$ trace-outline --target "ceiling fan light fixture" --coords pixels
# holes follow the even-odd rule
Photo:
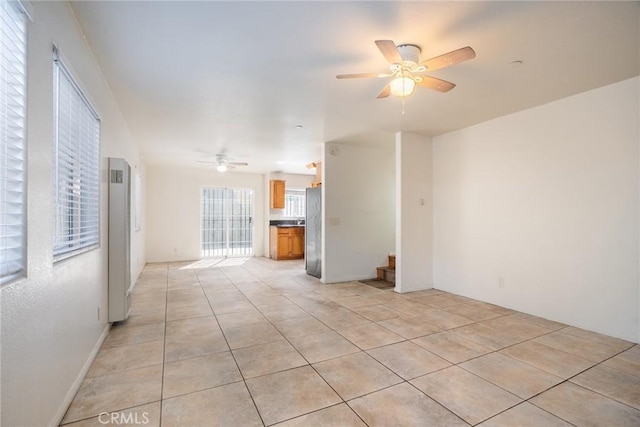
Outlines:
[[[399,76],[390,82],[390,91],[392,95],[399,97],[406,97],[411,95],[414,91],[416,83],[412,78],[404,76]]]
[[[216,167],[217,171],[222,173],[227,171],[228,168],[227,168],[226,164],[222,163],[223,164],[218,164]]]
[[[464,47],[420,62],[421,48],[413,44],[403,44],[397,45],[391,40],[375,40],[376,45],[389,64],[391,73],[372,73],[340,74],[335,77],[339,79],[366,78],[383,78],[392,77],[392,81],[383,88],[377,95],[377,99],[386,98],[391,95],[404,98],[411,95],[417,85],[444,93],[454,88],[456,84],[430,76],[423,76],[418,73],[440,69],[472,59],[476,57],[475,51],[469,46]]]

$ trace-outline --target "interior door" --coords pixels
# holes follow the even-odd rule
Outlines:
[[[202,188],[201,230],[201,257],[253,256],[253,190],[247,189],[212,188]]]

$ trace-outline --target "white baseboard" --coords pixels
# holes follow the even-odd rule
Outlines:
[[[366,274],[362,275],[347,275],[335,277],[331,277],[330,279],[321,278],[321,283],[326,284],[330,284],[350,282],[366,280],[371,280],[375,279],[375,269],[373,269],[374,273],[373,276],[370,272]]]
[[[107,323],[102,333],[91,352],[88,358],[73,384],[65,397],[54,418],[50,426],[55,427],[59,426],[68,408],[82,384],[100,349],[110,330],[111,324]]]
[[[434,286],[431,284],[427,284],[408,286],[404,285],[403,287],[396,279],[396,285],[394,291],[397,293],[407,293],[420,291],[425,290],[434,289]]]

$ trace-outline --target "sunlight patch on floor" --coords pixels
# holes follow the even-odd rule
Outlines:
[[[252,257],[232,257],[230,258],[210,258],[199,260],[184,266],[179,269],[183,270],[200,269],[215,268],[235,266],[239,266],[242,265]]]

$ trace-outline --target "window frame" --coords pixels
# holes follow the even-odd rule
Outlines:
[[[2,196],[0,211],[9,212],[11,204],[15,210],[12,216],[18,216],[18,221],[12,225],[6,216],[0,224],[4,230],[2,239],[0,239],[1,248],[6,254],[13,253],[15,257],[8,257],[0,262],[0,287],[26,277],[27,271],[27,113],[28,98],[27,93],[28,66],[27,61],[28,35],[28,27],[31,16],[30,4],[16,1],[8,1],[2,3],[2,15],[11,23],[2,30],[16,48],[10,51],[2,49],[2,55],[6,54],[15,58],[10,68],[19,71],[3,79],[8,86],[13,83],[11,99],[19,100],[9,107],[9,89],[7,93],[7,100],[3,99],[3,105],[7,105],[6,117],[18,128],[9,133],[8,121],[4,123],[7,128],[2,140],[6,143],[0,145],[5,162],[1,163],[0,177],[4,177],[0,183],[0,189]],[[13,245],[9,244],[9,234],[19,231]],[[9,190],[9,175],[13,177],[13,189]],[[10,198],[9,194],[19,192],[19,197]],[[8,138],[12,134],[12,143]]]
[[[199,247],[201,259],[221,257],[227,258],[240,257],[255,257],[255,223],[255,189],[248,187],[214,186],[202,186],[200,190],[200,240]],[[234,203],[249,202],[245,205],[241,204],[240,212],[235,212],[236,216],[247,217],[250,226],[246,229],[250,236],[251,246],[245,246],[242,251],[230,246],[238,241],[233,238],[232,233],[239,230],[233,227],[234,217]],[[223,232],[222,239],[218,241],[205,239],[204,234],[217,229]],[[205,221],[210,223],[216,219],[224,223],[222,227],[204,227]],[[240,198],[232,197],[236,191],[249,193]],[[217,243],[223,244],[223,248],[214,248]],[[213,198],[212,193],[219,193]],[[222,253],[217,256],[216,251]],[[216,205],[215,201],[221,204]]]
[[[56,263],[99,248],[101,244],[101,181],[100,177],[101,169],[101,121],[99,113],[87,96],[87,92],[76,77],[68,62],[58,47],[54,45],[53,50],[54,75],[54,157],[53,202],[54,208],[53,261]],[[96,144],[91,149],[95,150],[89,155],[81,151],[73,151],[73,160],[79,164],[72,165],[73,171],[70,178],[67,182],[67,188],[72,188],[79,201],[79,208],[71,207],[69,198],[66,200],[67,206],[61,207],[60,191],[61,187],[60,126],[60,108],[61,78],[65,78],[72,92],[70,96],[76,96],[86,110],[95,121],[89,124],[96,126],[96,138],[90,142]],[[71,231],[80,229],[80,234],[88,236],[82,241],[67,240],[70,244],[65,245],[60,243],[59,239],[63,236],[68,237],[73,235]],[[84,228],[96,228],[93,233],[87,234],[83,232],[83,219],[88,217],[94,218],[89,226],[84,224]],[[61,209],[65,210],[66,221],[69,225],[60,230],[61,218]],[[89,214],[82,214],[82,207],[87,205],[93,209]],[[82,200],[93,195],[94,204]],[[88,164],[90,159],[94,164]],[[87,161],[86,156],[92,157]],[[89,170],[88,174],[83,172]]]
[[[283,216],[287,218],[304,218],[306,215],[306,190],[302,189],[296,189],[292,188],[285,190],[285,206]],[[300,197],[302,201],[297,203],[302,205],[295,208],[295,211],[291,211],[294,209],[292,205],[297,204],[294,202],[289,202],[288,196],[291,197]]]

